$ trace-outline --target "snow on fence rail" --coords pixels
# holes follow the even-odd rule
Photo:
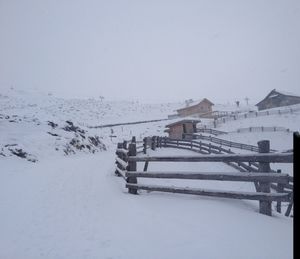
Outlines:
[[[283,127],[279,127],[275,126],[271,127],[261,126],[253,126],[255,127],[240,128],[235,131],[225,132],[226,131],[221,131],[209,128],[199,128],[198,127],[197,132],[211,134],[216,136],[231,133],[235,133],[256,132],[290,132],[290,129]]]
[[[285,215],[289,217],[293,204],[293,178],[287,174],[276,173],[272,173],[269,164],[272,163],[293,163],[293,153],[269,153],[269,141],[259,141],[259,150],[260,154],[245,154],[241,155],[233,154],[220,154],[210,155],[204,154],[201,156],[137,156],[137,151],[134,137],[127,147],[127,142],[119,143],[116,151],[117,157],[116,162],[117,166],[115,174],[124,178],[126,182],[126,187],[130,193],[137,194],[137,190],[144,190],[166,192],[220,197],[227,198],[240,199],[259,200],[259,212],[266,215],[272,215],[272,210],[271,208],[272,202],[277,202],[277,211],[281,213],[281,202],[288,202],[289,204]],[[149,162],[224,162],[228,163],[232,162],[239,163],[243,162],[254,163],[258,163],[258,169],[259,173],[251,172],[245,173],[231,172],[233,173],[216,172],[212,173],[200,172],[147,172]],[[163,178],[174,179],[207,180],[230,181],[254,182],[257,192],[225,191],[177,187],[171,186],[149,185],[138,184],[137,179],[145,177],[159,179]],[[157,137],[144,138],[143,151],[144,154],[149,146],[153,151],[158,147],[168,147],[171,143],[167,138]],[[145,162],[143,172],[137,171],[137,162]],[[276,191],[271,193],[271,184],[277,186]],[[180,143],[185,143],[176,139],[176,145]]]
[[[274,126],[275,127],[269,127],[262,126],[258,127],[253,127],[243,128],[237,129],[236,133],[251,132],[269,132],[284,131],[289,132],[291,131],[287,128],[282,127],[278,127]]]
[[[207,133],[209,134],[216,135],[227,134],[228,132],[217,130],[216,130],[209,128],[197,128],[197,132]]]

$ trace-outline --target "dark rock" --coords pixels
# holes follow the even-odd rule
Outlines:
[[[4,145],[4,147],[15,146],[17,146],[17,144],[8,144]]]
[[[48,132],[46,132],[52,136],[59,136],[59,135],[54,133]]]
[[[27,157],[27,153],[22,150],[23,149],[8,149],[12,152],[11,153],[17,156],[22,158],[26,158]]]
[[[18,156],[18,157],[26,159],[28,161],[33,162],[37,162],[38,160],[31,155],[32,154],[29,154],[21,149],[22,148],[18,149],[18,148],[13,149],[9,148],[8,150],[14,155]]]
[[[79,128],[80,127],[74,126],[74,125],[71,121],[67,121],[65,122],[69,124],[63,128],[62,129],[69,132],[76,132],[74,133],[78,132],[84,134],[85,132],[86,131]]]
[[[53,129],[57,127],[59,125],[53,122],[49,121],[48,120],[48,125],[52,127]]]

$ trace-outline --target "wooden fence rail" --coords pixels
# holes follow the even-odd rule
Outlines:
[[[257,146],[235,142],[230,141],[214,137],[210,136],[205,136],[201,134],[183,134],[186,136],[192,137],[195,139],[200,139],[208,141],[225,146],[226,146],[239,149],[251,151],[255,152],[259,152],[259,150]],[[270,151],[272,152],[276,152],[276,150],[271,149]]]
[[[241,173],[235,172],[231,173],[217,172],[198,172],[200,173],[192,172],[141,172],[137,171],[135,172],[126,172],[126,177],[154,178],[173,179],[179,179],[202,180],[207,180],[230,181],[235,181],[254,182],[254,181],[279,183],[288,184],[290,181],[288,174],[268,173]]]
[[[142,190],[155,191],[166,192],[186,194],[190,194],[206,196],[210,196],[222,198],[243,199],[253,200],[257,200],[261,202],[270,203],[273,201],[282,202],[289,202],[291,198],[290,199],[290,194],[284,193],[268,193],[258,192],[254,193],[250,192],[226,191],[211,190],[194,188],[188,188],[164,186],[150,185],[130,184],[126,184],[127,188],[135,190],[141,189]],[[271,211],[265,213],[260,210],[260,213],[271,216]]]
[[[236,130],[237,133],[250,132],[276,132],[278,131],[289,132],[291,131],[287,128],[281,127],[274,127],[276,126],[272,127],[261,126],[257,127],[252,127],[244,128],[240,128]]]
[[[224,154],[209,155],[193,156],[148,156],[132,157],[128,157],[128,161],[141,162],[149,161],[150,162],[254,162],[277,163],[293,163],[293,153],[272,153],[270,154]]]
[[[214,135],[218,135],[227,134],[227,132],[218,130],[216,130],[209,128],[197,128],[196,131],[199,132],[206,133]]]

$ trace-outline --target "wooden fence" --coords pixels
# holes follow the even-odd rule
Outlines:
[[[280,115],[292,113],[300,111],[300,109],[299,105],[296,106],[283,108],[283,109],[270,110],[264,111],[250,111],[246,113],[233,113],[233,111],[230,115],[215,119],[212,123],[207,126],[212,127],[216,128],[219,124],[225,123],[228,121],[237,120],[241,119],[258,117],[263,116],[274,115],[278,114]]]
[[[116,162],[117,166],[115,174],[125,179],[129,193],[137,194],[137,190],[144,190],[166,192],[220,197],[227,198],[240,199],[259,200],[259,212],[266,215],[271,215],[272,211],[271,206],[273,202],[277,202],[276,210],[281,213],[281,202],[288,202],[288,207],[285,215],[289,217],[293,204],[293,178],[287,174],[276,173],[272,173],[269,164],[272,163],[293,163],[293,153],[268,153],[269,149],[269,141],[263,141],[259,142],[259,150],[260,154],[248,154],[244,155],[232,154],[208,154],[207,149],[218,151],[216,147],[208,147],[198,142],[198,146],[192,141],[188,142],[183,140],[172,140],[165,138],[155,136],[150,138],[145,138],[143,142],[143,154],[149,147],[154,150],[158,147],[172,147],[196,150],[203,155],[199,156],[138,156],[137,153],[135,137],[130,143],[124,142],[118,144]],[[211,173],[203,172],[147,172],[149,162],[210,162],[241,163],[258,164],[258,172],[252,172],[242,173],[234,172],[230,173],[218,172]],[[148,178],[163,179],[161,178],[176,179],[205,180],[229,181],[252,182],[255,184],[256,192],[226,191],[221,191],[202,189],[155,185],[146,185],[138,184],[137,178]],[[137,163],[144,162],[144,166],[143,171],[137,171]],[[271,187],[272,183],[275,187],[276,192],[271,192]]]
[[[271,127],[261,126],[257,126],[244,128],[240,128],[235,131],[226,132],[209,128],[207,128],[204,124],[204,127],[202,128],[197,128],[197,132],[201,133],[205,133],[215,135],[215,136],[222,135],[230,133],[236,133],[255,132],[291,132],[290,129],[283,127],[279,127],[275,126]]]
[[[274,126],[275,127],[269,127],[261,126],[259,127],[253,127],[243,128],[237,129],[236,133],[253,132],[274,132],[278,131],[285,132],[289,132],[291,131],[287,128],[282,127],[278,127]]]
[[[214,135],[218,135],[227,134],[227,132],[218,130],[216,130],[209,128],[197,128],[197,132],[206,133]]]
[[[257,146],[235,142],[230,141],[214,137],[210,136],[206,136],[201,134],[184,134],[184,137],[191,137],[195,139],[200,139],[215,143],[224,146],[231,147],[239,149],[251,151],[256,152],[260,151],[259,150]]]

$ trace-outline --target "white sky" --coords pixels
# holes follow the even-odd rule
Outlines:
[[[0,90],[12,86],[23,89],[36,89],[46,92],[51,92],[58,96],[71,97],[97,97],[102,94],[107,99],[138,99],[142,101],[176,101],[191,98],[197,99],[206,97],[214,102],[221,101],[243,99],[248,96],[251,102],[258,102],[273,88],[279,89],[300,94],[300,1],[282,0],[225,0],[194,0],[171,1],[161,0],[136,1],[126,0],[113,1],[87,0],[0,0]]]

